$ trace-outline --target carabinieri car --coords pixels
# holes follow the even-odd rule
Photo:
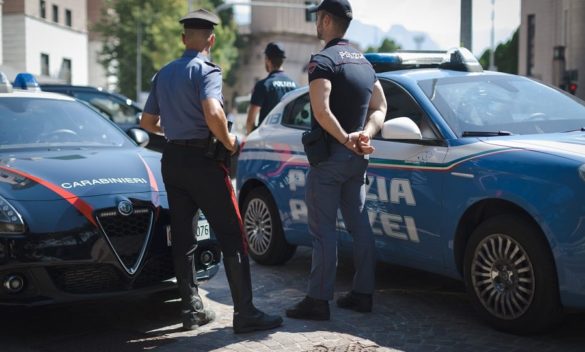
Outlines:
[[[0,132],[0,305],[34,305],[112,296],[124,293],[144,293],[174,287],[174,273],[171,255],[168,201],[160,173],[160,154],[136,146],[148,142],[148,134],[138,129],[128,131],[133,141],[119,128],[88,105],[64,95],[39,92],[11,91],[4,76],[0,83]],[[205,218],[194,216],[194,227],[200,242],[195,255],[199,279],[211,278],[217,271],[221,255]]]
[[[463,279],[474,304],[481,316],[498,329],[518,333],[539,331],[557,323],[567,308],[585,309],[585,102],[554,88],[520,76],[485,71],[466,49],[458,49],[443,54],[424,53],[365,54],[376,69],[388,102],[388,110],[382,133],[373,140],[376,151],[371,156],[366,180],[367,198],[366,206],[374,233],[380,260]],[[241,207],[252,255],[257,262],[265,264],[284,263],[292,256],[297,245],[311,245],[305,200],[305,182],[308,165],[301,142],[301,134],[310,127],[311,112],[307,86],[289,93],[272,111],[261,126],[249,136],[239,158],[237,182]],[[351,250],[352,240],[339,217],[339,248]]]

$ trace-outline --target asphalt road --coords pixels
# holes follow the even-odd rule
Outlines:
[[[0,351],[5,352],[80,352],[193,351],[467,351],[585,351],[585,314],[572,314],[556,329],[545,334],[530,336],[516,336],[498,332],[485,325],[475,314],[460,282],[427,273],[382,264],[377,267],[377,286],[374,313],[361,314],[332,307],[332,320],[328,322],[311,322],[286,319],[283,327],[272,331],[238,335],[234,335],[231,326],[231,300],[223,270],[212,280],[202,285],[204,300],[218,315],[216,321],[192,332],[179,331],[178,309],[179,305],[174,291],[148,297],[130,298],[48,307],[21,309],[0,309]],[[303,248],[287,265],[278,267],[264,267],[253,264],[254,293],[257,306],[271,313],[280,313],[303,297],[307,274],[310,266],[310,252]],[[338,293],[348,290],[351,283],[351,260],[342,258],[338,274]]]

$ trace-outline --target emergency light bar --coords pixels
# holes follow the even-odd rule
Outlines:
[[[29,73],[19,73],[15,78],[13,84],[14,88],[18,89],[23,90],[42,91],[41,90],[37,81],[33,74]]]
[[[376,72],[383,72],[408,69],[427,68],[438,68],[468,72],[482,72],[483,68],[470,51],[465,48],[454,48],[447,51],[398,51],[391,53],[368,53],[364,54],[365,58],[372,64]]]
[[[12,86],[6,75],[2,72],[0,70],[0,93],[11,93],[12,91]]]

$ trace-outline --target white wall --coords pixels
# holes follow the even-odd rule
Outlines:
[[[4,64],[13,68],[19,72],[26,71],[25,48],[24,44],[25,40],[24,15],[4,15],[2,23],[3,32],[2,36],[3,42]],[[9,79],[14,79],[14,77],[9,77]]]
[[[106,71],[103,67],[99,62],[99,54],[102,50],[104,44],[100,41],[90,41],[89,46],[88,65],[89,69],[88,84],[92,86],[101,87],[109,89],[111,84],[109,84]]]
[[[24,71],[32,73],[41,79],[41,53],[49,54],[49,68],[50,78],[58,79],[64,57],[72,61],[72,69],[71,76],[73,84],[86,85],[88,81],[88,51],[87,36],[85,32],[76,31],[20,14],[3,16],[4,64],[11,66],[20,72]]]
[[[52,24],[48,24],[32,18],[25,18],[26,34],[26,63],[28,71],[35,74],[40,75],[41,71],[41,53],[49,54],[49,71],[51,77],[57,78],[59,75],[63,58],[70,59],[72,63],[72,69],[71,74],[72,84],[83,85],[87,85],[88,81],[88,46],[87,33],[79,32],[63,28]]]

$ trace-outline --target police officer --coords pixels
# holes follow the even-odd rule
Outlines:
[[[256,117],[259,111],[259,120],[258,125],[262,122],[270,111],[279,103],[281,98],[288,92],[296,88],[296,83],[287,75],[283,72],[283,62],[286,57],[284,49],[280,43],[270,42],[265,49],[265,70],[269,73],[266,78],[257,82],[252,93],[247,119],[246,128],[247,134],[251,133],[256,127]]]
[[[182,314],[183,328],[189,330],[205,324],[214,318],[213,312],[205,309],[197,289],[193,255],[197,244],[192,228],[193,215],[200,209],[204,212],[219,241],[224,257],[224,264],[234,304],[233,328],[236,333],[274,328],[282,324],[282,317],[268,315],[255,308],[252,302],[252,291],[246,239],[233,189],[224,163],[205,156],[211,133],[231,154],[239,151],[236,137],[228,132],[227,121],[223,110],[222,77],[220,68],[209,61],[208,56],[216,40],[212,28],[219,23],[219,18],[214,14],[204,10],[197,10],[179,19],[184,28],[182,39],[186,48],[182,57],[164,66],[153,79],[151,91],[146,103],[140,126],[151,132],[163,132],[168,141],[162,156],[162,173],[170,208],[172,249],[176,274],[182,301]]]
[[[343,38],[352,18],[352,10],[348,0],[325,0],[313,11],[317,13],[317,37],[327,43],[322,51],[312,57],[308,67],[310,100],[312,111],[312,126],[318,124],[325,130],[330,152],[329,159],[311,167],[307,175],[306,200],[308,212],[309,230],[313,238],[313,255],[307,295],[304,299],[286,311],[288,317],[301,319],[330,320],[329,300],[333,299],[337,257],[337,240],[336,223],[337,209],[341,209],[346,228],[353,237],[355,274],[351,291],[337,300],[338,307],[369,313],[372,309],[372,296],[374,289],[375,250],[373,234],[364,205],[365,199],[365,175],[368,163],[367,155],[375,150],[370,144],[370,138],[379,132],[385,117],[386,102],[381,85],[377,80],[373,69],[362,53],[355,49]]]

